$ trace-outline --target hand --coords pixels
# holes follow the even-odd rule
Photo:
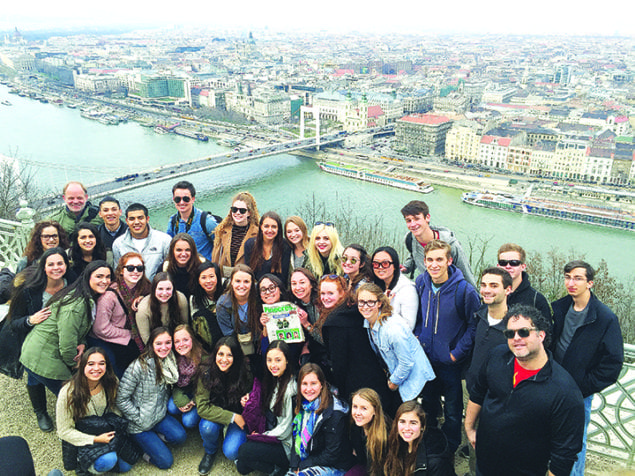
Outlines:
[[[310,323],[308,319],[308,314],[302,309],[298,309],[297,314],[301,323],[302,326],[306,328],[310,325]]]
[[[131,304],[131,309],[135,312],[139,311],[138,310],[138,306],[139,302],[143,299],[143,296],[137,296],[139,297],[135,298]]]
[[[388,381],[388,386],[391,391],[395,391],[398,390],[399,386],[395,384],[389,380]]]
[[[85,344],[79,344],[77,347],[77,354],[74,358],[73,360],[79,363],[85,349]]]
[[[476,439],[476,430],[473,428],[467,429],[469,428],[465,428],[467,438],[472,447],[475,449]]]
[[[94,437],[94,443],[108,443],[113,439],[115,435],[115,431],[110,431],[112,432],[103,433]]]
[[[260,318],[260,323],[264,328],[271,318],[269,314],[262,312]]]
[[[247,394],[243,396],[240,401],[242,407],[245,407],[247,403],[249,400],[249,394]]]
[[[456,362],[457,360],[452,354],[451,352],[450,354],[450,358],[452,362]]]
[[[242,429],[244,429],[246,423],[242,415],[238,414],[235,414],[234,417],[234,423],[235,423]]]
[[[402,264],[401,263],[399,267],[401,272],[405,273],[407,270],[407,268]]]
[[[195,401],[191,401],[182,407],[179,407],[179,411],[183,413],[189,412],[195,405]]]
[[[51,314],[50,308],[48,307],[44,307],[29,317],[28,320],[29,324],[33,326],[42,322],[48,318]]]

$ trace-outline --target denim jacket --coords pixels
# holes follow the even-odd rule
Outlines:
[[[377,321],[371,329],[369,322],[365,321],[364,325],[368,330],[372,348],[382,357],[387,366],[390,374],[389,380],[394,384],[399,386],[399,392],[403,401],[413,400],[417,397],[427,382],[434,379],[435,375],[431,365],[417,338],[408,330],[404,321],[396,316],[391,316],[382,322]]]
[[[197,248],[197,252],[207,260],[211,260],[212,250],[213,246],[207,236],[213,232],[217,225],[213,216],[208,215],[205,222],[206,230],[201,227],[201,216],[203,212],[199,209],[194,207],[192,211],[193,215],[189,229],[186,221],[182,219],[178,213],[171,216],[167,228],[167,234],[172,238],[178,233],[186,233],[192,236]],[[173,227],[173,220],[177,219],[177,227]]]

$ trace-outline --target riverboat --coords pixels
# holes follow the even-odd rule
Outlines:
[[[635,214],[627,211],[612,207],[589,205],[539,198],[529,198],[530,191],[523,196],[518,196],[502,193],[492,193],[484,191],[481,192],[466,192],[462,194],[462,201],[467,204],[519,213],[601,226],[631,231],[635,231]]]
[[[375,171],[349,166],[338,165],[326,162],[322,162],[318,165],[322,171],[355,179],[403,189],[423,193],[431,193],[434,189],[430,184],[407,177],[389,175],[384,172]]]

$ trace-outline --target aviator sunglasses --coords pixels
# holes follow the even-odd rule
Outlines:
[[[191,197],[187,196],[180,197],[176,196],[178,197],[174,197],[173,200],[176,204],[179,204],[182,200],[184,203],[188,203],[191,201]]]
[[[520,338],[527,338],[530,334],[531,331],[539,330],[536,328],[521,328],[516,330],[510,329],[506,329],[503,331],[503,335],[504,335],[506,339],[513,339],[517,333]]]

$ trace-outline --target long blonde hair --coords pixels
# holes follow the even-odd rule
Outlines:
[[[372,420],[365,429],[367,438],[366,447],[369,462],[368,467],[368,471],[371,476],[377,476],[382,474],[384,461],[386,456],[388,443],[388,427],[379,396],[375,390],[368,388],[362,388],[352,393],[351,400],[356,396],[368,402],[373,408],[375,414]],[[355,424],[351,416],[351,425]]]
[[[307,250],[308,264],[310,268],[318,279],[324,274],[324,270],[321,256],[315,245],[315,240],[318,234],[324,231],[327,235],[332,246],[327,261],[329,267],[334,274],[343,274],[343,270],[341,264],[341,256],[344,250],[335,226],[323,223],[318,225],[314,226],[311,233]]]

